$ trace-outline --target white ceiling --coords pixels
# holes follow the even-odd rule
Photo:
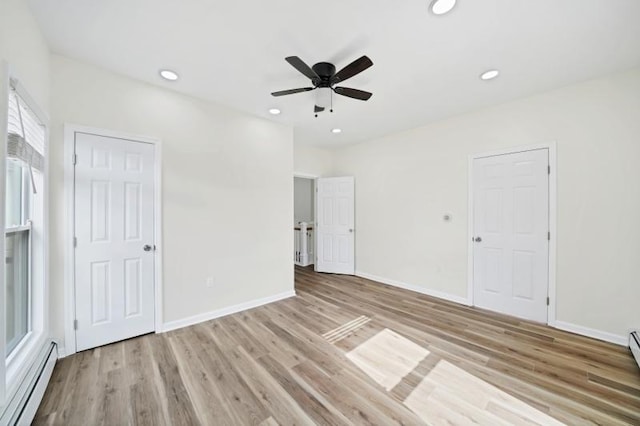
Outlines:
[[[261,0],[28,0],[32,10],[54,51],[139,79],[294,126],[296,142],[327,146],[358,142],[421,125],[437,119],[620,70],[640,66],[640,0],[460,0],[452,13],[439,17],[428,13],[429,0],[351,0],[347,1]],[[333,115],[327,112],[313,118],[314,96],[312,92],[277,98],[270,97],[272,91],[308,86],[309,81],[284,61],[285,56],[297,55],[310,65],[322,61],[332,62],[339,69],[365,53],[373,60],[374,66],[343,84],[375,93],[367,103],[335,95]],[[163,82],[158,75],[159,68],[174,68],[182,78],[176,83]],[[499,68],[501,77],[488,83],[477,77],[488,68]],[[275,118],[266,112],[271,107],[281,108],[282,114]],[[329,132],[334,126],[344,129],[338,136]]]

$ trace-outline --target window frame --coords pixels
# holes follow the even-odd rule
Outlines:
[[[38,213],[34,212],[32,219],[38,219],[38,223],[31,223],[31,229],[29,233],[29,260],[30,314],[31,330],[14,349],[4,362],[0,362],[0,408],[5,408],[25,378],[30,374],[31,368],[44,344],[49,340],[49,214],[49,157],[50,123],[49,118],[38,105],[19,80],[17,75],[6,61],[0,61],[0,198],[3,202],[0,206],[0,225],[3,235],[7,230],[5,222],[6,159],[9,96],[13,89],[45,129],[44,136],[44,168],[38,175],[38,192],[43,195],[38,201],[32,200],[33,206],[42,210]],[[5,262],[0,262],[0,354],[6,354],[5,297]],[[34,271],[34,260],[41,266]],[[6,252],[4,237],[2,248]]]

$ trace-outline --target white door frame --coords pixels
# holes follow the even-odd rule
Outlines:
[[[317,258],[317,240],[316,236],[317,228],[316,224],[317,214],[317,195],[316,188],[317,180],[321,176],[313,174],[298,172],[294,172],[293,175],[294,178],[302,178],[306,179],[313,180],[313,193],[312,195],[314,199],[314,218],[313,229],[314,234],[313,242],[314,240],[313,255],[313,261],[314,271],[316,270]],[[295,200],[292,200],[292,201],[295,207]],[[291,239],[293,242],[293,237]],[[294,232],[292,229],[292,233]]]
[[[76,133],[83,133],[144,143],[153,144],[155,149],[154,154],[155,169],[154,184],[154,239],[156,247],[154,263],[154,291],[155,297],[154,306],[155,316],[154,321],[156,334],[162,332],[163,319],[162,272],[162,189],[161,184],[162,168],[162,147],[160,139],[146,136],[133,135],[122,132],[70,124],[64,124],[64,193],[65,203],[64,252],[65,256],[64,267],[64,315],[65,345],[60,354],[61,357],[71,355],[77,352],[76,339],[76,333],[74,328],[75,294],[75,270],[74,237],[75,220],[74,167],[73,161],[75,136]]]
[[[548,149],[550,170],[549,181],[549,229],[550,233],[549,248],[548,289],[549,304],[547,308],[547,324],[554,327],[556,323],[556,239],[557,235],[556,224],[556,199],[557,195],[556,164],[556,141],[545,143],[507,148],[469,155],[468,178],[468,272],[468,292],[467,296],[469,305],[474,307],[474,291],[473,287],[474,281],[473,270],[474,260],[473,256],[474,250],[474,245],[472,241],[474,227],[473,168],[474,160],[487,157],[544,149]]]
[[[294,179],[296,177],[301,178],[315,180],[319,178],[321,176],[312,174],[295,172],[293,174]]]

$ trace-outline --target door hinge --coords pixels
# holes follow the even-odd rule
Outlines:
[[[75,166],[77,163],[77,154],[73,154],[72,159],[72,164]]]
[[[77,247],[77,237],[74,236],[73,239],[73,244],[74,248]]]
[[[547,306],[551,305],[550,304],[550,299],[551,298],[547,297],[546,302]]]
[[[550,241],[551,237],[550,231],[548,231],[548,241]]]
[[[74,319],[73,324],[74,330],[78,330],[78,320],[76,319]]]
[[[548,173],[550,176],[551,172],[551,168],[549,164],[548,166]]]

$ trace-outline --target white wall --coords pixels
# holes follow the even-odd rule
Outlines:
[[[619,336],[640,325],[640,188],[640,69],[587,82],[453,118],[337,151],[334,158],[336,174],[354,175],[356,180],[356,267],[359,271],[463,298],[467,296],[467,237],[468,155],[500,148],[557,141],[558,167],[557,320]],[[443,213],[453,214],[452,223],[442,221]]]
[[[294,177],[294,223],[302,222],[313,223],[314,219],[314,180],[312,179]]]
[[[299,143],[294,143],[294,172],[298,174],[319,177],[323,177],[332,176],[333,164],[333,155],[331,151],[320,148]]]
[[[47,114],[49,107],[49,65],[50,57],[47,45],[24,0],[3,0],[0,9],[0,59],[8,62],[13,73],[17,76],[41,109]],[[5,106],[3,102],[0,108],[4,111]]]
[[[164,321],[169,322],[293,290],[292,239],[291,219],[293,215],[293,132],[290,128],[117,75],[98,68],[63,57],[54,55],[52,59],[52,204],[53,218],[52,268],[53,304],[56,311],[54,329],[58,338],[62,338],[63,274],[63,123],[72,123],[162,138],[163,171]],[[205,283],[208,276],[214,277],[214,288],[206,288]]]

